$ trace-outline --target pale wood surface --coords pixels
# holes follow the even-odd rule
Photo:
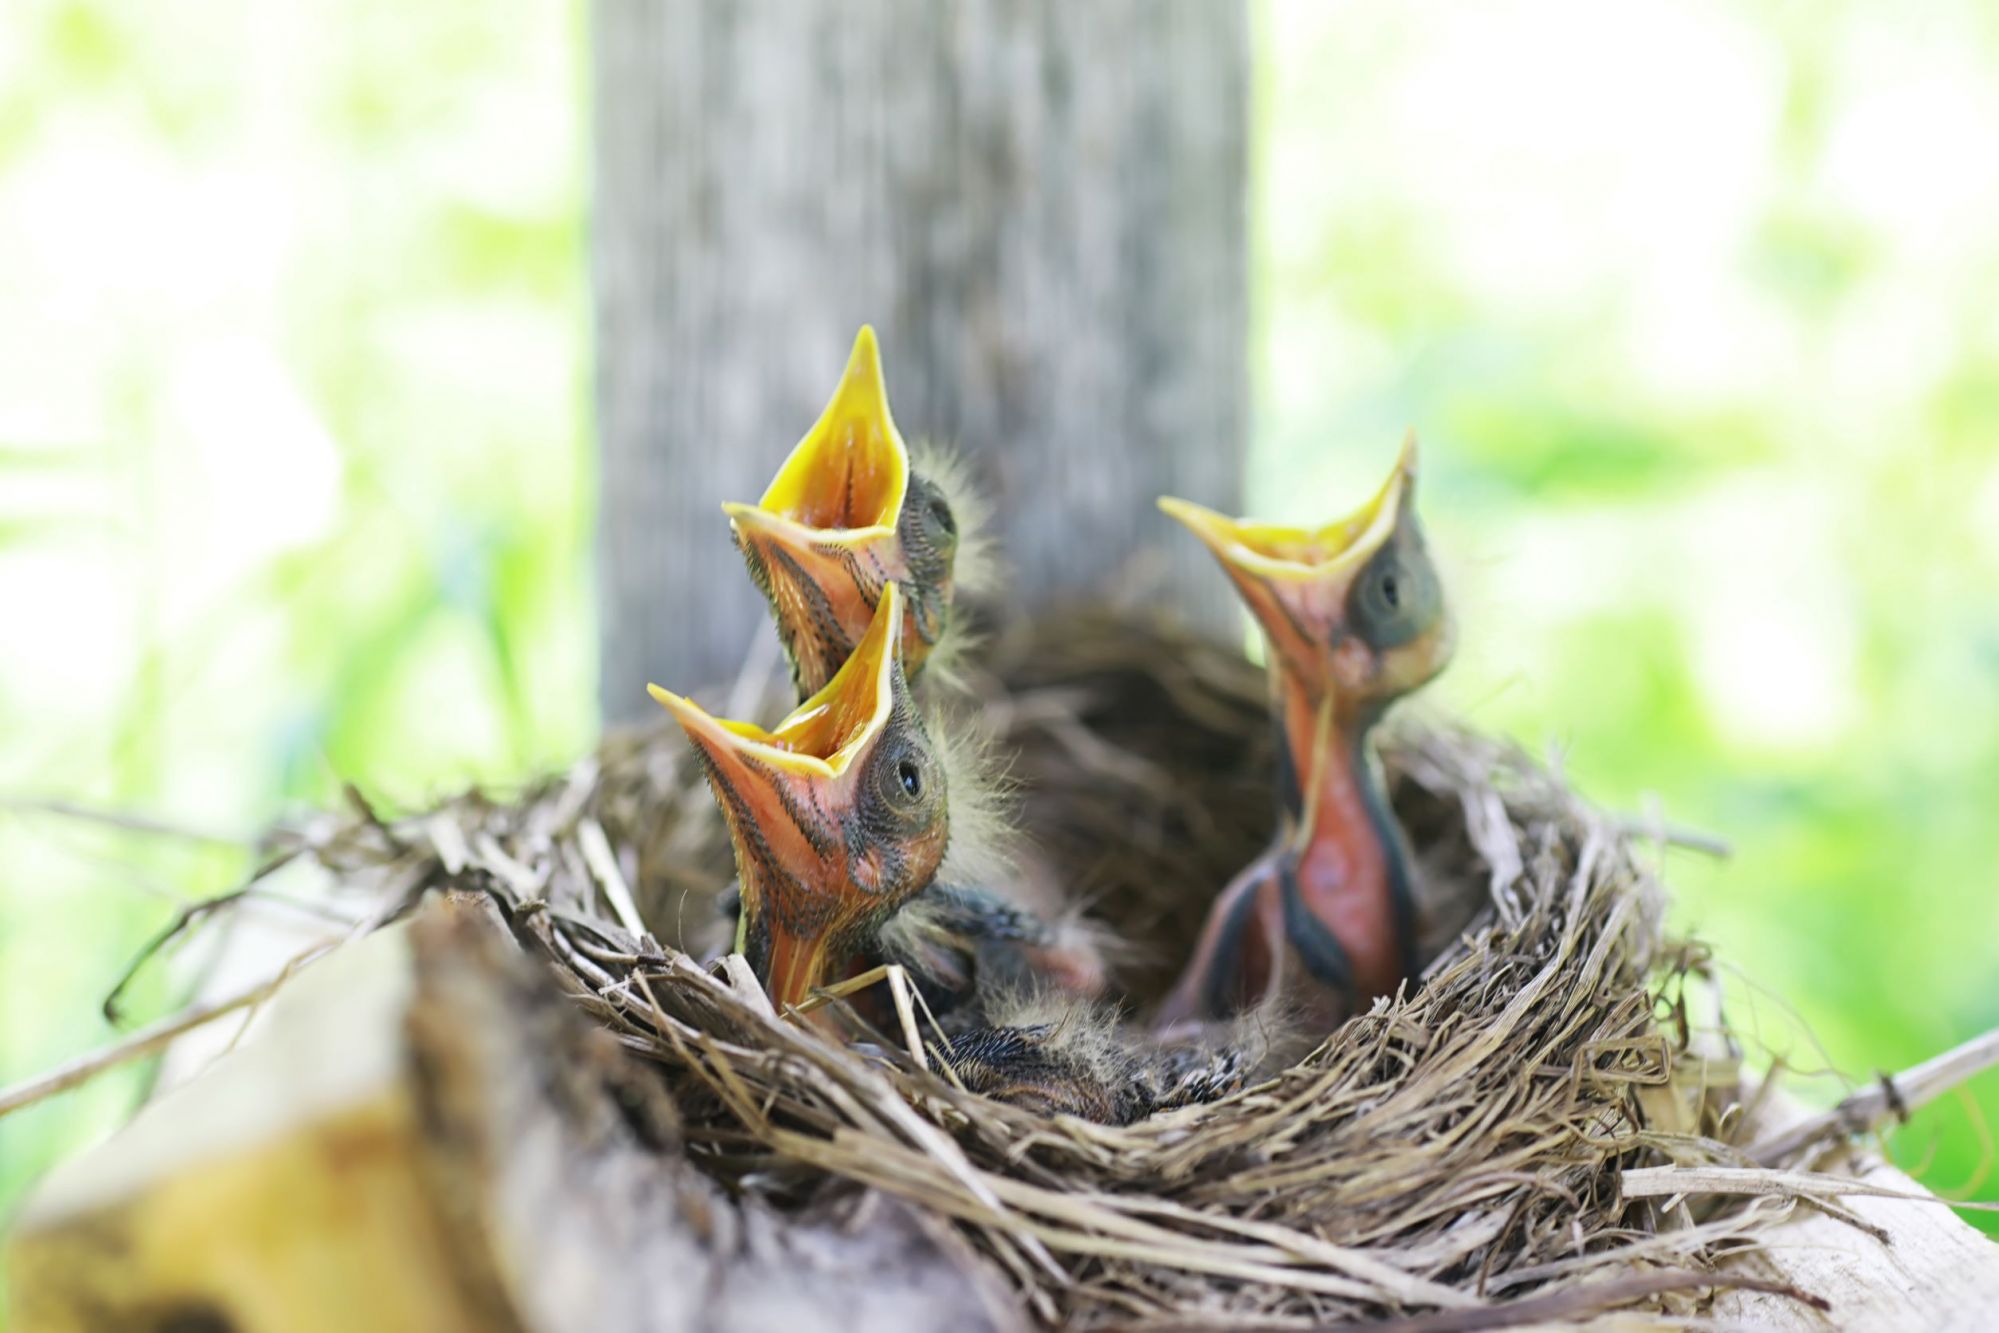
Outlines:
[[[878,1195],[789,1219],[728,1198],[680,1157],[675,1114],[650,1077],[561,998],[539,965],[528,964],[480,913],[463,907],[383,930],[342,949],[289,984],[242,1046],[152,1104],[106,1145],[58,1169],[35,1195],[8,1241],[12,1325],[21,1331],[230,1329],[242,1333],[401,1328],[673,1333],[684,1330],[1019,1328],[1021,1318],[949,1231]]]
[[[1769,1252],[1740,1262],[1741,1272],[1784,1281],[1831,1301],[1833,1309],[1825,1315],[1774,1295],[1742,1291],[1723,1293],[1715,1303],[1715,1317],[1775,1333],[1822,1333],[1834,1329],[1862,1333],[1982,1333],[1999,1327],[1999,1247],[1942,1204],[1850,1195],[1842,1201],[1847,1209],[1891,1236],[1887,1246],[1848,1224],[1808,1208],[1765,1237]],[[1890,1165],[1868,1157],[1853,1168],[1860,1181],[1898,1191],[1925,1193],[1924,1187]]]
[[[1152,503],[1164,491],[1232,510],[1240,500],[1246,420],[1247,17],[1244,6],[1200,0],[953,0],[603,0],[594,11],[594,276],[600,487],[601,690],[607,719],[645,715],[648,678],[683,686],[728,679],[766,617],[717,512],[722,500],[754,500],[829,395],[859,324],[878,326],[895,415],[905,434],[960,444],[998,500],[1013,603],[1029,608],[1087,588],[1139,558],[1180,611],[1232,627],[1230,595],[1196,542],[1173,536]]]

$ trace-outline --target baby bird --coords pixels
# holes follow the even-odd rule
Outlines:
[[[1387,482],[1371,501],[1347,517],[1313,530],[1258,524],[1167,497],[1159,504],[1209,545],[1264,631],[1278,756],[1279,828],[1270,848],[1224,889],[1211,911],[1193,957],[1157,1016],[1164,1028],[1227,1014],[1282,993],[1315,1025],[1331,1026],[1418,971],[1409,851],[1388,803],[1369,734],[1391,703],[1435,677],[1448,662],[1455,636],[1440,582],[1415,511],[1416,445],[1411,433]]]
[[[887,587],[899,588],[906,607],[900,648],[911,679],[950,636],[954,596],[984,565],[979,528],[985,509],[953,460],[937,453],[913,462],[889,411],[876,337],[871,327],[861,327],[844,375],[819,420],[784,462],[758,506],[725,505],[750,571],[768,600],[802,702],[844,664]],[[885,961],[905,964],[935,1008],[952,1009],[974,988],[1043,982],[1074,993],[1097,994],[1107,976],[1095,940],[1075,923],[1045,921],[992,889],[1008,868],[996,855],[977,867],[961,852],[962,879],[933,884],[880,934],[878,952],[856,960],[857,971]],[[954,813],[974,824],[975,839],[958,844],[996,850],[978,831],[1002,822],[990,809],[996,794],[957,727],[932,726],[953,760]]]
[[[890,413],[876,337],[871,325],[860,328],[843,376],[818,420],[791,452],[756,505],[730,503],[723,506],[750,573],[769,601],[801,699],[822,690],[865,632],[886,586],[900,586],[906,602],[902,647],[904,669],[913,680],[947,636],[954,586],[978,569],[977,521],[983,513],[953,462],[940,454],[924,457],[916,467]]]
[[[935,878],[949,840],[949,815],[942,761],[912,704],[899,653],[904,623],[900,592],[892,583],[884,589],[869,627],[832,678],[773,729],[713,717],[691,700],[651,685],[652,696],[672,713],[695,745],[731,836],[742,894],[737,944],[779,1010],[802,1003],[814,988],[851,972],[854,958],[876,938],[885,920]]]
[[[921,892],[884,925],[862,967],[894,962],[904,966],[932,1013],[946,1017],[987,1016],[997,996],[1043,992],[1073,998],[1094,998],[1104,991],[1108,978],[1098,942],[1090,928],[1075,920],[1050,921],[990,889],[940,879]],[[967,763],[955,757],[947,763],[953,791],[960,790]]]
[[[1125,1125],[1161,1111],[1214,1101],[1243,1087],[1272,1053],[1271,1031],[1264,1021],[1246,1021],[1163,1042],[1132,1031],[1104,1006],[1057,999],[1044,994],[1006,997],[992,1006],[991,1023],[930,1044],[930,1053],[948,1066],[967,1090],[1046,1115],[1067,1114],[1104,1124]]]

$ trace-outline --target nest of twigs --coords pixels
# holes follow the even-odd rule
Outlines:
[[[848,1046],[774,1017],[752,980],[701,966],[676,946],[709,920],[731,873],[727,839],[686,745],[667,722],[610,738],[599,753],[510,803],[474,796],[409,820],[352,819],[311,836],[312,853],[358,893],[488,893],[525,944],[548,955],[590,1013],[658,1066],[683,1111],[689,1156],[726,1185],[789,1204],[845,1187],[871,1186],[955,1221],[1050,1324],[1299,1325],[1398,1316],[1475,1328],[1496,1302],[1531,1302],[1510,1316],[1557,1317],[1719,1284],[1711,1264],[1759,1223],[1756,1210],[1701,1214],[1623,1195],[1626,1168],[1726,1153],[1737,1088],[1692,1054],[1682,990],[1692,951],[1666,945],[1651,848],[1511,747],[1453,729],[1392,728],[1383,748],[1395,805],[1419,854],[1434,955],[1419,985],[1345,1024],[1298,1064],[1225,1100],[1114,1128],[1030,1113],[966,1093],[920,1063],[895,1034]],[[1049,622],[998,641],[975,691],[1020,783],[1022,823],[1043,869],[1077,891],[1133,952],[1119,981],[1140,1010],[1171,979],[1215,890],[1261,848],[1272,824],[1267,727],[1261,672],[1233,650],[1125,617]]]

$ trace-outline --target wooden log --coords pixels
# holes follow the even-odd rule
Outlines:
[[[440,908],[339,950],[285,988],[257,1033],[213,1068],[153,1103],[106,1145],[58,1170],[29,1203],[9,1244],[13,1327],[25,1333],[110,1329],[186,1333],[273,1330],[684,1330],[1016,1328],[1022,1325],[989,1272],[948,1230],[881,1196],[861,1196],[796,1219],[726,1198],[679,1155],[674,1107],[606,1033],[589,1024],[476,908]]]
[[[1744,1083],[1730,1044],[1712,1035],[1695,1037],[1707,1064],[1697,1082],[1641,1091],[1649,1123],[1665,1132],[1698,1133],[1702,1118],[1697,1104],[1704,1096],[1755,1108],[1738,1133],[1746,1163],[1789,1163],[1800,1150],[1822,1144],[1811,1169],[1764,1170],[1758,1167],[1640,1167],[1623,1172],[1626,1197],[1684,1198],[1700,1209],[1718,1197],[1760,1194],[1800,1199],[1792,1216],[1758,1233],[1758,1246],[1727,1261],[1726,1270],[1811,1294],[1830,1303],[1826,1312],[1770,1292],[1728,1288],[1717,1293],[1708,1312],[1724,1326],[1774,1330],[1778,1333],[1932,1333],[1971,1333],[1991,1327],[1991,1311],[1999,1308],[1999,1246],[1934,1197],[1929,1190],[1870,1151],[1853,1147],[1856,1137],[1885,1122],[1891,1107],[1912,1109],[1926,1104],[1999,1058],[1999,1035],[1989,1034],[1850,1096],[1830,1111],[1813,1110],[1779,1085],[1755,1089]],[[1829,1209],[1808,1201],[1825,1197]]]
[[[894,412],[905,433],[962,446],[997,502],[1012,604],[1030,609],[1098,585],[1144,552],[1180,611],[1232,629],[1237,611],[1198,543],[1172,536],[1152,502],[1163,491],[1231,509],[1240,499],[1247,416],[1247,21],[1244,6],[1198,0],[953,0],[604,0],[594,7],[595,274],[602,697],[607,720],[648,714],[647,679],[684,685],[728,679],[766,618],[717,511],[721,500],[753,500],[825,402],[860,323],[878,325]]]
[[[1763,1237],[1766,1248],[1732,1264],[1736,1272],[1772,1278],[1825,1298],[1833,1308],[1824,1315],[1796,1302],[1753,1291],[1726,1291],[1716,1298],[1714,1313],[1724,1323],[1778,1333],[1825,1333],[1832,1329],[1866,1333],[1984,1333],[1999,1323],[1999,1245],[1938,1202],[1846,1195],[1840,1205],[1886,1236],[1884,1241],[1823,1212],[1806,1209]],[[1928,1193],[1924,1186],[1877,1158],[1866,1156],[1844,1168],[1862,1184],[1918,1197]]]

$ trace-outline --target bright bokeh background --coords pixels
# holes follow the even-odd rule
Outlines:
[[[1741,972],[1733,1016],[1800,1068],[1833,1064],[1864,1081],[1999,1025],[1999,7],[1977,0],[1897,5],[1512,0],[1491,5],[1298,3],[1269,9],[1260,35],[1256,507],[1302,520],[1377,483],[1406,422],[1426,441],[1424,507],[1431,533],[1455,556],[1464,647],[1438,693],[1457,712],[1560,754],[1580,787],[1611,807],[1664,812],[1734,844],[1727,864],[1672,857],[1677,917]],[[1984,1117],[1965,1099],[1946,1100],[1896,1137],[1896,1157],[1940,1193],[1999,1197]],[[1789,1002],[1825,1047],[1821,1055],[1776,1000],[1755,997],[1751,982]],[[1988,1115],[1999,1112],[1999,1075],[1971,1086]]]
[[[588,417],[583,5],[566,0],[408,4],[397,0],[31,0],[0,12],[0,738],[0,1084],[112,1039],[95,1005],[129,958],[184,900],[228,889],[248,868],[239,849],[120,835],[7,805],[13,798],[59,796],[231,834],[251,832],[291,805],[336,803],[345,779],[392,806],[565,762],[588,744],[595,724]],[[0,1217],[52,1157],[102,1134],[144,1091],[136,1068],[0,1122]],[[133,1022],[164,1012],[175,998],[157,971],[133,1003]]]
[[[1999,12],[1984,4],[1521,3],[1340,5],[1284,0],[1257,8],[1255,507],[1301,521],[1346,506],[1378,480],[1406,423],[1425,437],[1425,510],[1463,603],[1464,647],[1440,702],[1562,756],[1586,791],[1729,838],[1733,860],[1670,859],[1679,921],[1810,1024],[1835,1064],[1864,1079],[1999,1023],[1999,127]],[[240,834],[292,805],[338,801],[343,780],[399,805],[472,781],[507,782],[578,753],[592,733],[583,10],[574,0],[33,2],[0,24],[0,932],[0,1084],[110,1039],[94,1001],[176,902],[227,888],[246,868],[240,850],[113,833],[23,806],[23,797],[72,799]],[[0,1123],[0,1213],[49,1159],[103,1132],[144,1089],[137,1069]],[[1896,1154],[1937,1190],[1993,1196],[1983,1123],[1967,1100],[1947,1101],[1896,1136]],[[1773,998],[1738,1012],[1798,1065],[1824,1064]],[[172,1004],[158,979],[136,998],[140,1018]],[[1999,1079],[1973,1087],[1998,1112]]]

